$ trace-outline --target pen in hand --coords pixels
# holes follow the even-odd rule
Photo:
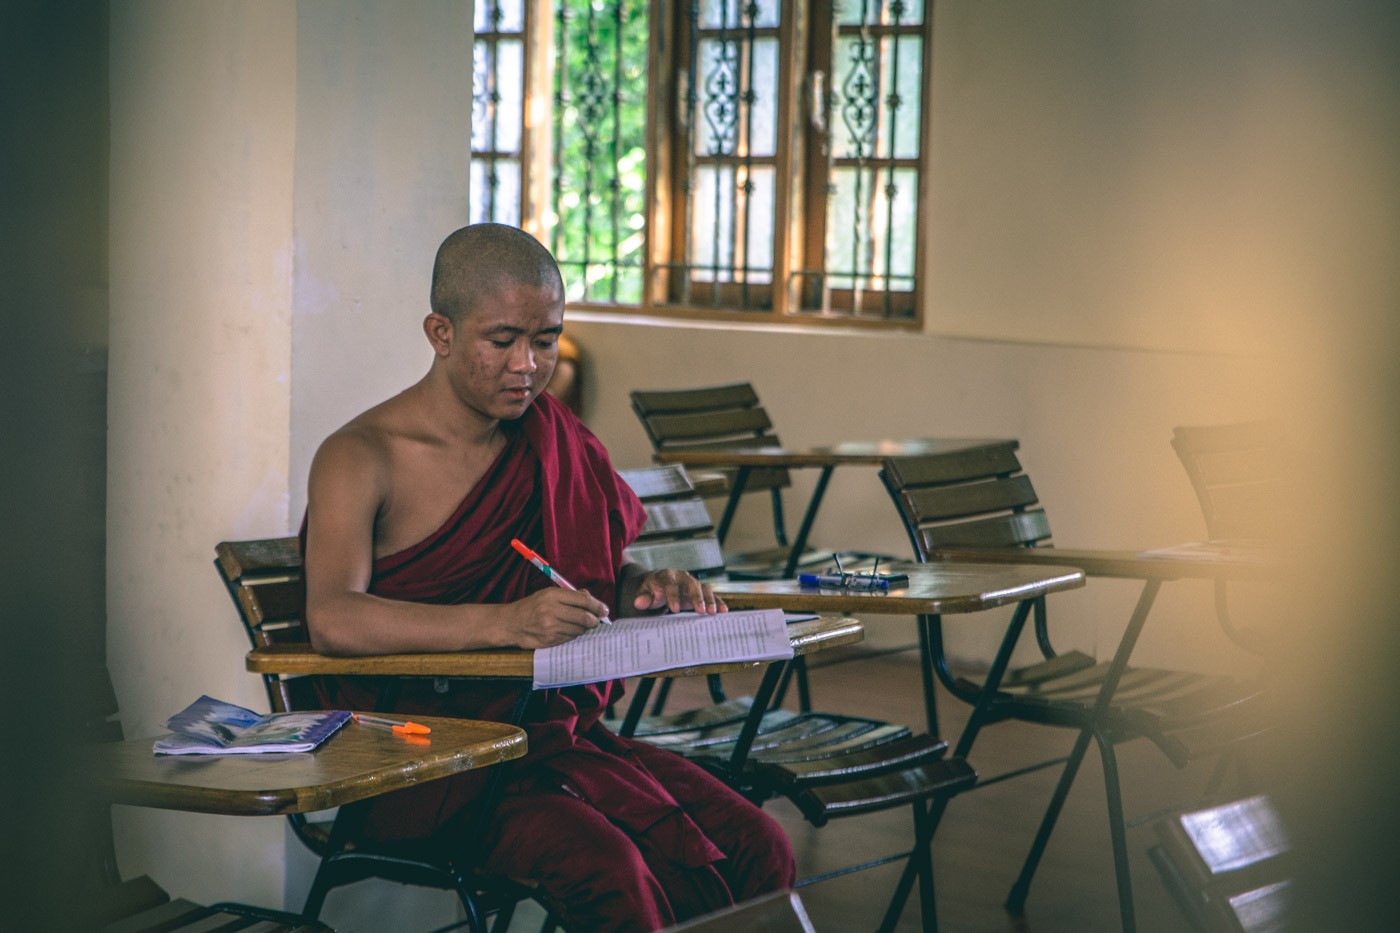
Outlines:
[[[577,588],[574,586],[538,554],[518,539],[511,539],[512,547],[557,585],[564,589],[577,592]],[[600,622],[605,625],[612,625],[611,620],[605,615],[600,618]]]

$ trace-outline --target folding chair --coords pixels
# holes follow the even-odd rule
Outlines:
[[[954,696],[973,705],[973,712],[956,750],[966,755],[981,727],[1011,719],[1076,730],[1080,734],[1006,907],[1017,914],[1023,910],[1029,886],[1091,737],[1098,745],[1103,766],[1123,928],[1135,927],[1116,745],[1140,737],[1153,742],[1175,766],[1237,748],[1273,725],[1267,694],[1261,684],[1228,677],[1127,666],[1127,659],[1161,579],[1149,579],[1114,660],[1101,663],[1077,650],[1058,654],[1051,643],[1044,599],[1034,605],[1034,632],[1044,660],[1018,670],[1007,666],[1021,631],[1019,622],[1010,627],[985,682],[952,674],[944,651],[940,618],[921,617],[921,636],[927,641],[937,677]],[[1048,547],[1051,527],[1028,477],[1021,470],[1014,441],[976,451],[886,460],[880,475],[906,527],[918,562],[939,560],[960,549],[955,557],[976,560],[977,550]],[[1131,560],[1120,560],[1112,576],[1132,576]],[[1225,775],[1218,767],[1206,793],[1213,792]],[[1081,566],[1093,577],[1093,565]]]
[[[820,828],[833,818],[910,805],[914,811],[915,836],[921,836],[928,799],[951,796],[973,786],[978,775],[964,759],[945,756],[947,743],[899,724],[835,713],[773,709],[772,700],[794,664],[771,664],[753,696],[726,700],[714,677],[711,681],[713,705],[672,714],[642,715],[657,678],[642,678],[634,689],[631,704],[617,731],[675,751],[698,763],[756,803],[780,796],[794,803],[807,821]],[[722,572],[723,563],[708,515],[681,467],[669,466],[621,473],[642,496],[648,510],[647,530],[629,552],[647,568],[688,564],[706,577]],[[916,845],[908,856],[919,881],[926,929],[936,929],[932,866],[928,845]],[[803,880],[802,885],[902,858],[903,854]],[[808,651],[825,646],[814,640]]]
[[[653,391],[638,390],[630,393],[633,408],[657,452],[678,449],[724,450],[740,447],[781,446],[770,419],[749,382],[717,386]],[[782,491],[791,485],[790,472],[784,468],[756,468],[749,473],[742,494],[765,491],[769,494],[775,547],[758,551],[726,554],[727,573],[734,579],[773,579],[781,577],[790,553]],[[697,491],[705,498],[728,497],[736,471],[727,467],[691,474]],[[833,551],[807,548],[798,560],[800,566],[830,564]],[[716,532],[721,545],[726,539],[732,514],[727,510]],[[858,552],[837,552],[851,564],[875,557]]]

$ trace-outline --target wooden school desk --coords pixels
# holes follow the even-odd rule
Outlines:
[[[760,446],[724,449],[673,448],[654,452],[656,462],[681,464],[689,468],[736,467],[728,498],[717,529],[717,537],[723,543],[751,471],[756,468],[816,468],[821,471],[792,545],[783,576],[793,577],[833,471],[839,466],[862,465],[879,466],[886,458],[944,453],[1004,445],[1009,441],[992,439],[914,438],[871,441],[848,441],[829,446],[798,448],[774,446]]]
[[[400,736],[387,729],[351,721],[313,752],[287,754],[154,756],[150,737],[84,748],[81,758],[96,792],[112,803],[240,816],[265,816],[326,810],[426,781],[522,757],[526,750],[525,733],[518,727],[496,723],[438,717],[413,717],[432,730],[428,736]]]
[[[908,584],[884,590],[806,588],[794,580],[743,582],[716,582],[713,589],[732,608],[781,608],[795,612],[907,615],[913,616],[968,613],[1018,603],[1017,615],[1023,618],[1034,598],[1054,592],[1082,587],[1086,579],[1083,572],[1073,567],[1018,566],[1009,564],[952,562],[939,565],[894,564],[890,569],[909,574]],[[931,654],[926,645],[921,655],[926,713],[930,736],[939,737]]]

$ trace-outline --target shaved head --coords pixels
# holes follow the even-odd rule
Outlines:
[[[547,248],[529,234],[515,227],[493,223],[480,223],[461,228],[449,235],[439,247],[434,263],[430,301],[432,311],[458,323],[484,299],[496,294],[505,286],[514,285],[557,289],[562,297],[563,283],[557,263]]]

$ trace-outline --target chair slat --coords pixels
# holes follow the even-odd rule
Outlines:
[[[241,580],[237,587],[237,595],[240,606],[245,610],[248,619],[257,627],[280,622],[302,622],[305,602],[304,584],[298,573],[295,577],[254,578]]]
[[[633,406],[642,417],[660,413],[688,412],[757,406],[758,400],[755,390],[749,382],[717,386],[674,390],[635,391],[630,394]]]
[[[216,546],[216,559],[226,581],[230,582],[251,574],[272,573],[301,568],[301,558],[297,537],[276,538],[244,541],[225,541]]]
[[[941,547],[1012,547],[1047,541],[1050,537],[1048,519],[1042,509],[991,518],[943,525],[924,526],[918,529],[926,552],[931,553]]]
[[[619,474],[639,498],[644,500],[664,498],[674,496],[687,496],[695,494],[695,486],[690,476],[683,467],[676,465],[661,465],[657,466],[618,470]]]
[[[694,534],[713,530],[713,523],[708,510],[700,499],[693,498],[687,500],[652,502],[644,505],[647,515],[647,521],[641,536],[648,537],[659,535]]]
[[[1021,510],[1036,504],[1038,500],[1029,478],[1023,475],[986,481],[924,488],[909,488],[902,493],[906,509],[920,523],[949,520],[1004,511]]]
[[[763,437],[771,430],[772,424],[766,412],[761,408],[651,416],[645,421],[655,440],[661,444],[700,438],[730,437],[739,439]]]
[[[891,458],[885,461],[884,467],[897,487],[903,489],[935,484],[954,483],[1013,474],[1022,471],[1016,453],[1019,443],[1013,440],[1000,444],[933,456]]]
[[[712,576],[723,572],[725,564],[721,548],[717,540],[711,536],[669,541],[638,541],[628,548],[628,552],[634,561],[647,570],[674,568],[685,569],[698,577]]]

